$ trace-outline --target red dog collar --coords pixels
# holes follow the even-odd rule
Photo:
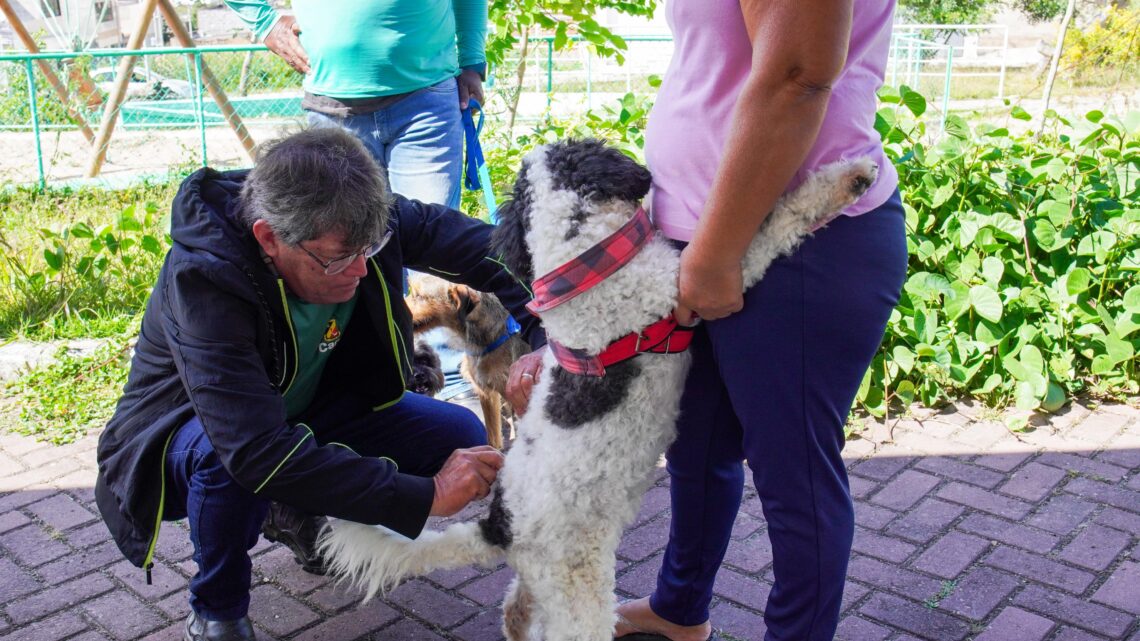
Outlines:
[[[628,263],[648,241],[654,232],[648,213],[639,207],[634,217],[612,234],[575,258],[533,282],[532,287],[534,298],[526,307],[530,312],[537,315],[569,300],[594,286]]]
[[[679,326],[671,313],[666,317],[650,325],[641,331],[628,334],[610,344],[596,356],[589,356],[584,351],[566,347],[552,340],[548,344],[557,362],[567,371],[574,374],[600,377],[605,375],[605,368],[632,358],[641,353],[649,352],[663,354],[680,353],[689,347],[695,327]]]

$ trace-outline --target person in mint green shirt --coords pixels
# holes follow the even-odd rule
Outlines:
[[[304,76],[302,107],[307,111],[310,127],[338,126],[347,129],[361,139],[388,176],[392,191],[413,199],[457,208],[460,200],[463,136],[460,112],[472,97],[482,102],[486,63],[487,1],[478,0],[293,0],[294,15],[280,15],[267,0],[225,0],[266,46]]]

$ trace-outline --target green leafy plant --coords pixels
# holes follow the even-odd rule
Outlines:
[[[1118,120],[1095,110],[1075,124],[1050,111],[1035,133],[1012,134],[1006,126],[970,125],[957,116],[947,117],[944,134],[934,143],[926,143],[925,98],[906,87],[884,91],[876,125],[899,172],[907,218],[910,270],[900,303],[889,321],[887,336],[858,393],[857,405],[881,417],[892,402],[933,405],[968,394],[997,407],[1012,402],[1022,409],[1057,410],[1071,394],[1087,391],[1097,395],[1135,394],[1138,389],[1135,360],[1140,324],[1140,194],[1140,112]],[[1028,121],[1031,115],[1013,106],[1009,118]]]
[[[84,436],[88,431],[102,426],[112,413],[126,379],[130,342],[127,336],[119,336],[86,355],[73,354],[65,345],[58,350],[52,363],[34,370],[8,385],[5,393],[19,408],[18,417],[12,416],[15,412],[10,410],[2,414],[4,421],[12,431],[56,444],[72,442]]]

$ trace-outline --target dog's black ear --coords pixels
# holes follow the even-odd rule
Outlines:
[[[555,188],[573,191],[585,199],[600,201],[616,199],[631,202],[640,201],[649,191],[651,184],[651,175],[647,169],[619,150],[596,139],[559,141],[548,148],[546,160]]]
[[[516,185],[516,198],[503,202],[498,209],[499,223],[491,235],[491,249],[515,276],[526,284],[533,280],[533,267],[531,257],[526,244],[526,235],[529,229],[529,199],[524,201],[517,198],[518,190]]]

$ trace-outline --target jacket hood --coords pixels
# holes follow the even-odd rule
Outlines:
[[[240,219],[240,191],[248,170],[239,170],[220,172],[207,167],[195,172],[184,180],[172,203],[171,234],[173,241],[193,250],[207,252],[229,262],[242,263],[253,257],[259,257],[255,239]]]

